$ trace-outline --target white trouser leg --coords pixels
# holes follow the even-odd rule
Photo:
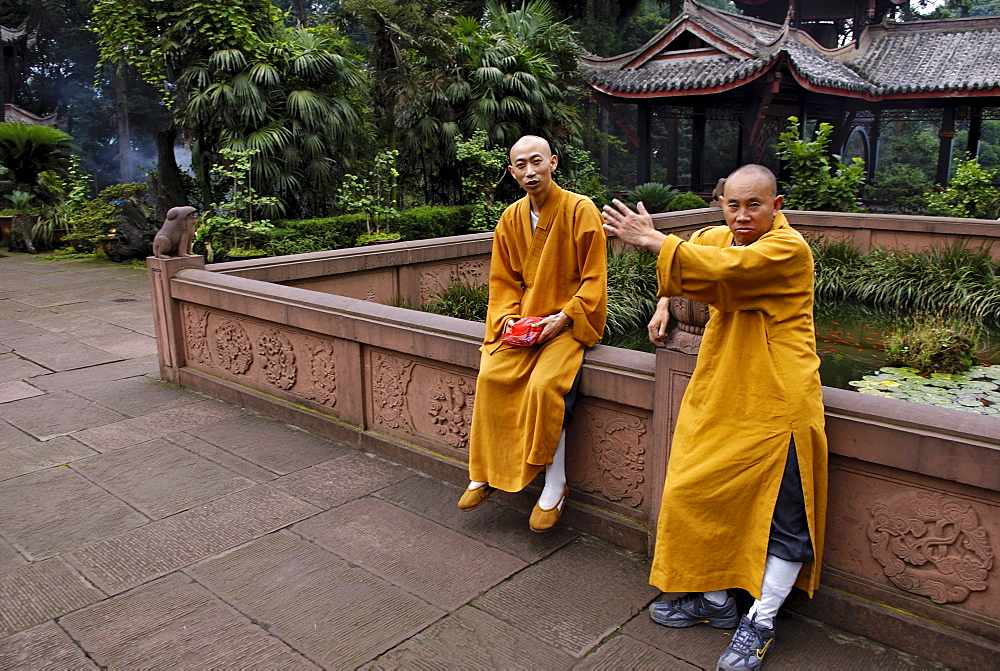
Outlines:
[[[474,481],[470,481],[469,485],[467,487],[468,490],[473,490],[478,488],[488,483],[483,482],[475,481]]]
[[[708,591],[704,593],[704,597],[711,603],[718,606],[721,606],[725,604],[728,598],[728,593],[724,590]]]
[[[566,433],[563,429],[552,463],[546,466],[545,473],[545,483],[538,504],[542,509],[549,510],[558,504],[566,485],[565,462],[565,443]]]
[[[756,623],[769,629],[773,629],[773,621],[780,607],[790,592],[803,564],[799,562],[791,562],[769,554],[766,561],[761,598],[755,601],[748,615],[749,619],[755,619]]]

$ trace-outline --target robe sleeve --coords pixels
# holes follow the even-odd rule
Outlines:
[[[709,304],[723,312],[738,310],[758,310],[769,313],[782,301],[776,299],[795,293],[812,293],[813,265],[811,253],[805,241],[788,226],[771,230],[751,245],[744,247],[720,247],[700,243],[701,236],[696,235],[690,243],[670,234],[663,244],[657,262],[658,296],[682,296]]]
[[[515,269],[516,250],[508,230],[516,216],[505,213],[496,229],[493,240],[489,280],[489,291],[485,343],[489,344],[498,341],[502,335],[505,322],[509,319],[517,319],[523,316],[520,312],[524,289],[523,279],[519,271]]]
[[[581,282],[579,289],[561,310],[573,320],[573,338],[589,347],[597,343],[602,336],[606,321],[607,303],[607,254],[606,235],[603,229],[601,215],[590,200],[581,200],[576,206],[574,231]]]

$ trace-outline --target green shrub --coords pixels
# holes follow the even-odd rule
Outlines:
[[[124,201],[143,202],[145,197],[146,183],[124,183],[107,187],[99,193],[97,197],[82,204],[77,211],[69,217],[69,232],[63,237],[63,242],[72,246],[78,252],[92,252],[112,236],[111,231],[119,224],[120,206]]]
[[[914,318],[912,325],[887,336],[883,342],[886,348],[888,363],[893,366],[907,366],[916,368],[922,372],[957,373],[970,369],[975,361],[975,355],[981,340],[981,328],[962,316],[923,313]]]
[[[649,182],[638,186],[626,195],[626,201],[635,210],[638,202],[642,202],[648,213],[655,213],[666,212],[671,201],[678,195],[678,191],[670,186],[655,182]]]
[[[869,186],[866,192],[867,199],[881,208],[894,213],[912,215],[924,214],[926,209],[926,193],[934,188],[934,184],[923,168],[912,164],[896,163],[884,169],[879,169],[876,174],[875,185]]]
[[[464,234],[469,232],[472,221],[473,205],[463,206],[423,206],[411,208],[401,212],[394,227],[404,240],[417,240],[451,236]]]
[[[963,161],[956,160],[957,168],[947,187],[940,191],[926,194],[927,214],[942,216],[994,219],[1000,214],[1000,191],[992,184],[997,171],[982,168],[974,156]]]
[[[472,321],[485,322],[487,314],[488,300],[488,284],[475,284],[460,280],[453,280],[444,290],[434,295],[428,305],[427,311],[438,314]]]
[[[707,206],[705,200],[694,193],[689,191],[685,193],[679,194],[672,199],[667,206],[666,211],[678,211],[703,208]]]
[[[840,156],[827,152],[833,128],[831,124],[823,122],[817,126],[815,140],[802,140],[798,117],[790,116],[788,128],[780,134],[776,152],[777,156],[788,163],[791,180],[786,186],[785,206],[791,209],[818,211],[860,211],[858,204],[859,189],[865,181],[864,161],[856,157],[849,167],[840,162]]]

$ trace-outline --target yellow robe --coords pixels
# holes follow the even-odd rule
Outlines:
[[[666,592],[698,592],[741,587],[759,599],[765,566],[770,524],[788,452],[790,434],[794,436],[806,511],[815,559],[802,567],[796,585],[810,593],[819,585],[827,491],[827,445],[824,430],[824,411],[813,320],[813,258],[806,242],[779,211],[770,230],[748,247],[732,247],[733,237],[726,225],[701,230],[688,243],[669,235],[659,254],[657,270],[660,296],[680,295],[710,304],[710,314],[693,375],[683,398],[673,438],[658,527],[650,583]]]
[[[570,390],[582,362],[585,347],[592,346],[600,339],[605,324],[607,296],[606,240],[599,211],[588,198],[564,190],[553,184],[539,215],[536,230],[532,232],[528,196],[509,206],[501,217],[494,235],[489,284],[489,306],[470,436],[469,478],[509,492],[520,491],[552,460],[561,433],[565,410],[564,397]],[[572,325],[541,346],[511,348],[500,343],[505,321],[528,316],[546,317],[561,311],[571,318]]]

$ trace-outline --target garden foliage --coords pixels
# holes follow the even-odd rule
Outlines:
[[[858,207],[859,190],[865,181],[864,161],[856,157],[850,166],[842,164],[838,155],[828,153],[833,126],[825,122],[818,125],[814,140],[803,140],[798,117],[790,116],[788,128],[780,134],[776,152],[777,156],[787,162],[791,180],[785,184],[785,207],[790,209],[857,212],[862,210]]]
[[[936,192],[931,192],[926,195],[926,212],[930,215],[973,218],[996,219],[1000,213],[1000,191],[993,184],[997,171],[982,168],[975,157],[968,157],[964,160],[956,160],[956,169],[946,188]]]
[[[979,325],[964,317],[952,315],[923,313],[918,315],[904,328],[888,336],[884,342],[888,363],[893,366],[907,366],[915,368],[922,372],[957,373],[969,370],[975,362],[982,329]]]

